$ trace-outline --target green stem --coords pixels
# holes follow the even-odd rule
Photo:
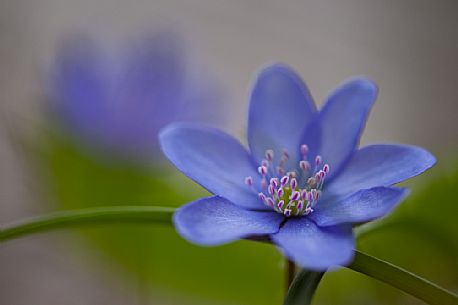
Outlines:
[[[291,284],[284,301],[283,305],[308,305],[312,303],[312,299],[319,284],[325,272],[316,272],[304,269],[303,268],[296,276]]]
[[[0,226],[0,242],[4,242],[19,237],[38,233],[55,229],[65,228],[91,224],[96,225],[103,223],[110,223],[114,224],[127,223],[163,223],[170,224],[174,209],[172,208],[149,206],[114,206],[110,207],[100,207],[77,210],[71,210],[53,213],[48,215],[32,218],[2,226]]]
[[[172,224],[173,208],[146,206],[113,206],[111,207],[101,207],[58,212],[13,223],[0,227],[0,242],[4,242],[10,240],[20,237],[50,230],[91,224],[96,225],[103,223],[121,224],[122,223],[157,223]],[[347,267],[356,271],[380,280],[386,283],[433,305],[458,305],[458,297],[452,293],[442,288],[403,269],[381,260],[358,251],[356,251],[355,258],[352,264]],[[269,239],[259,239],[260,241],[269,242]]]
[[[287,258],[286,257],[286,261],[285,272],[286,278],[285,285],[286,291],[287,293],[295,277],[296,270],[296,266],[295,263]]]
[[[446,304],[451,305],[458,305],[458,297],[451,292],[410,272],[385,261],[379,259],[364,253],[360,251],[356,250],[354,260],[348,267],[353,270],[364,274],[379,280],[399,289],[420,299],[431,305],[442,305]]]

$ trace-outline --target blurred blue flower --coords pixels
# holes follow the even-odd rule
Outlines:
[[[324,270],[332,266],[348,264],[352,260],[355,244],[352,229],[352,224],[368,222],[383,216],[392,210],[407,194],[407,190],[392,185],[423,172],[435,163],[435,158],[424,149],[412,146],[385,144],[366,146],[358,149],[359,139],[369,112],[376,98],[377,88],[375,84],[364,78],[353,79],[338,87],[326,100],[323,107],[318,111],[307,88],[298,75],[286,66],[276,65],[263,69],[257,77],[251,95],[248,122],[249,152],[235,139],[219,130],[192,124],[174,124],[164,129],[160,135],[162,148],[168,158],[178,169],[216,195],[189,203],[178,210],[173,219],[178,232],[186,239],[199,245],[217,245],[248,237],[267,236],[291,259],[303,267],[315,270]]]
[[[54,64],[48,94],[53,103],[54,112],[67,131],[87,147],[94,148],[114,155],[136,159],[157,158],[162,155],[159,148],[157,137],[158,131],[166,125],[174,121],[201,121],[220,124],[223,119],[224,97],[218,84],[206,74],[202,68],[190,60],[182,38],[176,32],[165,31],[155,33],[128,45],[126,53],[122,53],[118,47],[104,53],[90,37],[72,37],[64,42]]]

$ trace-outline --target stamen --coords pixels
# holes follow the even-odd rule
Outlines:
[[[291,171],[286,174],[291,178],[296,177],[296,172],[293,172]]]
[[[303,160],[302,159],[299,163],[300,168],[305,172],[309,171],[311,167],[309,162]]]
[[[293,192],[289,198],[290,200],[294,200],[294,201],[299,199],[300,197],[300,193],[296,191],[293,191]]]
[[[269,150],[271,149],[267,150],[266,149],[265,155],[266,159],[270,162],[274,161],[273,160],[274,154],[273,150]]]
[[[319,155],[317,155],[315,159],[315,163],[317,167],[318,166],[322,163],[322,157]]]
[[[271,183],[268,187],[268,191],[270,195],[274,195],[275,194],[275,190],[272,184]]]
[[[292,178],[290,182],[290,186],[292,190],[295,190],[297,186],[297,182],[296,178]]]
[[[262,165],[263,166],[258,167],[258,171],[260,175],[265,176],[267,173],[267,167]]]
[[[265,177],[264,176],[261,180],[261,185],[262,189],[265,189],[263,190],[267,189],[268,185],[267,181]]]
[[[282,177],[280,181],[281,185],[284,186],[288,183],[289,179],[289,177],[285,175],[285,176]]]
[[[307,184],[312,188],[316,186],[317,182],[315,178],[313,177],[312,177],[307,180]]]
[[[305,190],[302,190],[301,194],[301,198],[302,200],[306,200],[307,196],[307,190],[303,189]]]
[[[321,180],[321,176],[319,172],[315,174],[315,179],[318,184]]]
[[[316,189],[312,189],[311,192],[312,197],[312,201],[316,201],[317,197],[317,191]]]
[[[300,148],[301,153],[304,158],[305,158],[309,151],[309,149],[307,145],[306,144],[302,144]]]
[[[287,149],[283,149],[282,154],[282,158],[283,156],[286,161],[289,160],[289,156],[290,157],[288,152]]]
[[[327,164],[326,163],[323,167],[323,170],[326,174],[329,173],[330,169],[330,166]]]
[[[290,157],[287,150],[283,150],[279,158],[274,162],[274,151],[270,149],[265,151],[265,157],[258,168],[258,172],[260,176],[260,180],[261,191],[257,193],[259,200],[277,212],[283,214],[287,217],[308,215],[313,212],[314,208],[322,194],[322,190],[325,179],[330,170],[329,164],[323,164],[322,156],[316,155],[313,167],[307,158],[310,149],[304,143],[300,147],[300,152],[303,159],[296,163],[296,167],[287,172],[285,166]],[[247,176],[243,182],[255,192],[253,185],[255,181],[252,176]]]
[[[274,203],[275,204],[273,199],[271,197],[267,197],[266,200],[267,204],[271,207],[274,207]]]
[[[273,185],[274,188],[277,188],[278,186],[278,178],[271,178],[270,180],[270,184]]]

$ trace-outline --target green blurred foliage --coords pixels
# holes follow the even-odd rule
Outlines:
[[[81,230],[82,236],[105,257],[117,263],[128,278],[161,290],[161,298],[169,298],[180,304],[281,304],[284,291],[283,259],[278,251],[270,245],[244,241],[220,247],[204,248],[192,245],[181,239],[172,228],[153,225],[119,225]],[[427,179],[415,180],[415,186],[411,195],[408,199],[369,233],[362,236],[358,243],[359,249],[405,268],[453,290],[458,290],[458,242],[456,236],[458,224],[455,218],[458,210],[458,165],[446,172],[437,169],[426,175]],[[41,164],[47,171],[47,180],[43,181],[56,200],[59,209],[69,209],[105,205],[155,205],[176,207],[207,194],[199,187],[169,167],[139,167],[95,158],[61,135],[55,134],[46,138],[39,155]],[[386,285],[347,269],[325,274],[316,296],[314,304],[365,304],[423,304],[418,301]]]
[[[282,264],[283,260],[279,252],[270,245],[243,241],[221,247],[205,248],[192,245],[182,239],[172,227],[155,225],[111,225],[107,227],[80,230],[82,235],[106,257],[116,262],[129,278],[134,281],[141,281],[151,284],[155,291],[162,290],[161,298],[175,299],[178,304],[280,304],[284,291]],[[48,181],[44,181],[55,199],[57,206],[51,209],[70,209],[106,205],[153,205],[178,207],[185,203],[208,194],[193,182],[187,179],[170,167],[141,167],[92,157],[65,137],[55,134],[47,138],[40,152],[40,159],[47,173]]]

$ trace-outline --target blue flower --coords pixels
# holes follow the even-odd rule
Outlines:
[[[324,270],[332,266],[349,264],[352,260],[355,244],[351,226],[379,218],[390,212],[407,194],[407,189],[391,186],[423,172],[435,163],[435,158],[424,149],[408,145],[378,144],[358,148],[358,143],[367,117],[377,95],[377,86],[366,78],[356,78],[346,82],[328,96],[322,108],[318,111],[307,88],[298,75],[286,66],[274,65],[262,70],[257,76],[251,95],[248,120],[248,150],[232,137],[219,130],[191,124],[174,124],[164,129],[160,134],[160,140],[164,153],[177,168],[215,195],[192,202],[179,209],[174,216],[174,223],[178,232],[186,239],[199,245],[218,245],[244,238],[266,236],[282,250],[287,257],[302,266],[314,270]]]
[[[127,48],[126,52],[120,48],[110,48],[109,52],[103,49],[88,36],[71,37],[62,44],[52,70],[48,93],[51,100],[54,114],[69,133],[86,146],[125,157],[140,159],[151,156],[157,158],[162,156],[157,137],[161,128],[174,121],[202,121],[212,123],[220,123],[223,118],[222,104],[224,97],[217,83],[204,73],[202,68],[190,61],[182,38],[176,32],[165,31],[152,34],[133,41]]]

